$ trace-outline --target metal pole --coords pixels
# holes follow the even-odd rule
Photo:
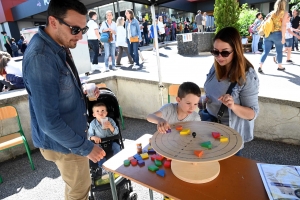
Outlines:
[[[161,69],[160,63],[159,50],[158,41],[157,28],[155,12],[155,7],[153,3],[151,6],[152,22],[154,33],[154,41],[156,48],[156,55],[158,71],[159,83],[159,87],[161,98],[161,104],[164,105],[163,93],[164,85],[162,84]]]
[[[149,190],[149,194],[150,200],[153,200],[154,199],[153,194],[153,192],[150,188]]]
[[[119,4],[119,0],[117,0],[117,7],[118,13],[118,17],[120,17],[120,11]]]
[[[116,186],[114,178],[114,173],[112,172],[108,172],[110,181],[110,185],[111,187],[113,200],[118,200]]]

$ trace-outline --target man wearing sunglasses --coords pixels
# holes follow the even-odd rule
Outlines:
[[[89,171],[89,159],[95,162],[99,161],[105,156],[105,152],[97,145],[95,145],[87,139],[87,128],[86,98],[82,89],[78,73],[70,52],[69,48],[75,48],[77,43],[87,31],[86,20],[87,11],[84,5],[77,0],[51,0],[48,9],[47,27],[39,27],[38,33],[33,36],[26,50],[23,61],[23,76],[26,89],[28,93],[30,114],[31,114],[31,127],[33,143],[40,151],[46,160],[55,162],[66,184],[65,189],[65,199],[88,199],[91,183]],[[95,95],[99,97],[99,90],[95,90]]]

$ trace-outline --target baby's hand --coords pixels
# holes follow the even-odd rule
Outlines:
[[[107,120],[104,124],[104,128],[107,129],[111,127],[112,126],[110,122],[108,121]]]
[[[101,143],[101,138],[96,136],[92,136],[91,139],[92,140],[97,144]]]
[[[157,124],[157,128],[159,133],[166,133],[167,131],[167,130],[171,129],[171,128],[167,121],[161,118],[158,122]]]

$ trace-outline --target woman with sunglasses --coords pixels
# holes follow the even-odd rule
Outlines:
[[[285,69],[282,65],[282,54],[283,44],[285,44],[286,23],[288,22],[288,12],[286,11],[285,10],[287,2],[286,0],[277,0],[274,5],[274,11],[273,11],[269,14],[273,21],[274,26],[273,31],[274,32],[271,32],[269,36],[264,38],[264,50],[261,56],[260,63],[260,65],[258,69],[258,72],[263,73],[262,67],[264,62],[266,59],[273,45],[274,44],[275,44],[276,52],[276,58],[278,66],[277,70],[282,71],[286,70]],[[265,20],[268,18],[267,16]]]
[[[254,122],[259,112],[258,98],[259,80],[255,71],[251,63],[244,57],[241,41],[241,37],[238,31],[232,27],[227,27],[220,30],[216,35],[213,41],[213,49],[211,53],[214,57],[214,64],[208,74],[204,87],[206,95],[206,108],[209,114],[217,118],[220,108],[223,103],[226,107],[224,113],[221,119],[221,123],[234,129],[239,133],[240,133],[244,142],[252,141],[253,137]],[[226,94],[231,83],[233,85],[232,92],[228,94]],[[240,151],[236,154],[240,156]]]

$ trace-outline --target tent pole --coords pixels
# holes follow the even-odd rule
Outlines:
[[[164,85],[162,84],[161,69],[160,63],[159,50],[158,42],[157,25],[155,19],[156,19],[155,12],[155,7],[153,3],[150,8],[151,8],[152,19],[152,23],[154,32],[154,38],[153,42],[155,43],[156,51],[157,65],[158,69],[159,83],[159,87],[161,100],[161,104],[164,105],[164,100],[163,95]]]

